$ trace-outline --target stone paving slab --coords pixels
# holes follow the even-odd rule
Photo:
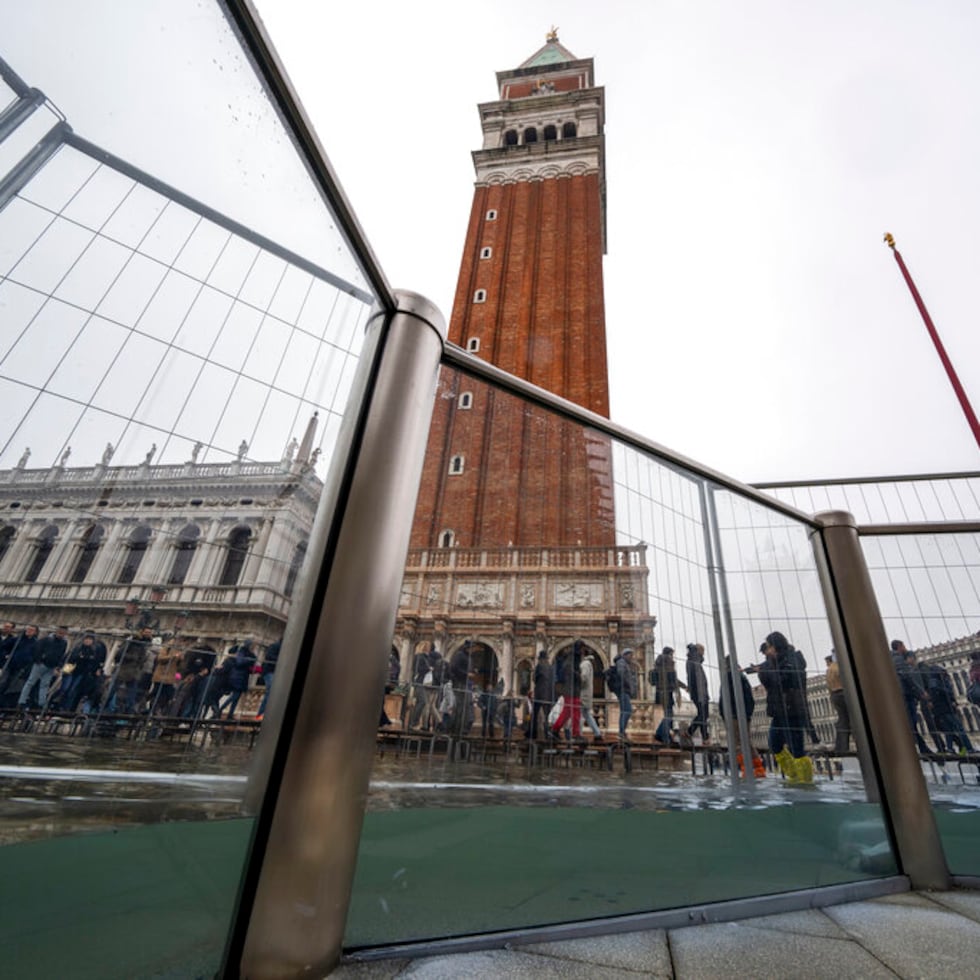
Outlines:
[[[980,892],[960,890],[946,892],[932,892],[928,893],[929,900],[945,907],[973,921],[980,923]]]
[[[838,980],[842,977],[860,977],[865,980],[894,980],[895,975],[857,942],[845,938],[787,930],[784,923],[778,928],[769,928],[755,920],[753,924],[741,922],[702,925],[670,931],[669,939],[676,980],[702,980],[706,977],[751,977],[755,980],[784,980],[791,977],[805,977],[809,980]]]
[[[400,974],[412,961],[405,959],[390,959],[364,962],[345,963],[334,969],[329,976],[338,980],[392,980]]]
[[[827,914],[881,961],[903,978],[969,977],[978,975],[980,960],[980,924],[921,895],[913,896],[928,907],[915,903],[903,903],[882,899],[836,906],[827,909]]]
[[[595,980],[600,970],[603,980],[636,980],[637,972],[571,960],[561,959],[514,950],[490,950],[471,953],[434,957],[414,961],[397,974],[398,978],[411,978],[415,980],[479,980],[525,980],[530,977],[540,980]],[[331,976],[347,979],[345,975],[336,970]]]
[[[852,938],[820,909],[808,909],[740,920],[743,926],[761,929],[771,932],[787,932],[828,938],[847,939]]]
[[[729,923],[704,924],[669,930],[653,930],[526,945],[513,949],[343,965],[330,976],[346,980],[392,980],[396,977],[432,980],[493,977],[501,980],[566,978],[588,980],[644,976],[680,980],[701,980],[705,977],[751,977],[755,980],[839,980],[852,977],[912,980],[980,976],[980,892],[962,890],[942,893],[901,893],[867,901],[766,916]]]
[[[594,966],[607,967],[639,972],[647,976],[661,978],[673,978],[673,973],[666,931],[661,929],[649,930],[520,946],[515,948],[529,953],[576,961]]]

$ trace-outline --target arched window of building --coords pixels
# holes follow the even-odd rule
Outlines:
[[[455,542],[455,535],[453,530],[446,530],[442,531],[439,537],[439,546],[443,548],[449,548],[454,546]]]
[[[474,303],[485,303],[487,294],[485,289],[477,289],[474,294]]]
[[[518,135],[516,130],[507,130],[504,135],[504,145],[509,146],[513,146],[518,144]]]
[[[567,122],[563,124],[562,131],[562,139],[574,138],[578,135],[575,122]]]
[[[524,144],[529,144],[536,143],[538,139],[537,129],[534,127],[529,127],[524,130],[523,139]]]
[[[223,586],[233,586],[237,585],[248,553],[251,531],[248,527],[238,526],[233,529],[227,538],[227,550],[224,565],[218,585]]]
[[[480,342],[479,338],[470,338],[467,342],[467,351],[474,353],[480,351]]]
[[[25,582],[36,582],[53,549],[58,533],[57,526],[49,525],[39,534],[36,540],[34,553],[25,575]]]
[[[15,534],[14,526],[8,525],[0,529],[0,563],[2,563],[4,558],[9,550],[13,541]]]
[[[556,127],[551,124],[544,126],[543,134],[545,141],[552,141],[557,140],[558,136]]]
[[[180,585],[184,583],[200,536],[200,530],[195,524],[187,524],[178,534],[176,544],[176,552],[167,583],[173,585]]]
[[[287,576],[283,591],[285,596],[291,597],[293,593],[298,575],[301,569],[306,555],[307,545],[305,541],[296,546]]]
[[[464,392],[459,396],[458,407],[463,410],[470,409],[472,405],[473,397],[471,392]]]
[[[452,456],[450,463],[449,472],[452,475],[457,475],[463,473],[464,469],[464,457],[461,455]]]
[[[489,259],[492,254],[492,248],[488,246],[481,248],[480,257],[482,259]]]
[[[117,581],[126,584],[132,583],[145,556],[151,537],[151,531],[148,526],[142,525],[133,530],[126,543],[124,559],[117,575]]]
[[[492,209],[486,212],[485,220],[492,221],[497,219],[497,211]]]
[[[72,583],[79,583],[84,582],[100,547],[105,533],[104,528],[100,525],[91,525],[83,532],[81,549],[78,554],[76,562],[69,579]]]

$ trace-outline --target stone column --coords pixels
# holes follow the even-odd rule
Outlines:
[[[514,621],[506,619],[503,623],[503,630],[501,635],[502,643],[500,674],[505,684],[504,694],[511,694],[515,689],[514,662]]]

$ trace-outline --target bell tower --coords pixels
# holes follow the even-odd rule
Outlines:
[[[477,177],[449,330],[449,341],[512,374],[603,416],[609,411],[602,263],[605,244],[604,90],[594,84],[593,59],[577,59],[551,31],[545,45],[515,69],[497,73],[499,99],[479,106],[484,145],[472,154]],[[432,428],[412,539],[413,548],[609,546],[614,543],[611,458],[608,440],[479,384],[448,391],[445,377]]]

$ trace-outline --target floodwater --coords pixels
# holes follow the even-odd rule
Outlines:
[[[251,753],[245,744],[199,745],[9,733],[0,733],[0,843],[164,821],[219,819],[240,816]],[[818,776],[813,786],[792,786],[772,775],[734,793],[730,777],[721,770],[709,775],[636,769],[629,774],[617,769],[531,767],[510,759],[490,764],[448,760],[442,756],[416,758],[386,754],[375,759],[368,801],[368,810],[477,807],[492,805],[637,809],[654,812],[717,809],[764,809],[802,803],[864,802],[866,790],[855,760],[845,760],[845,772],[832,780]],[[971,769],[962,779],[955,765],[946,772],[924,767],[933,801],[944,806],[980,808],[980,785]]]

